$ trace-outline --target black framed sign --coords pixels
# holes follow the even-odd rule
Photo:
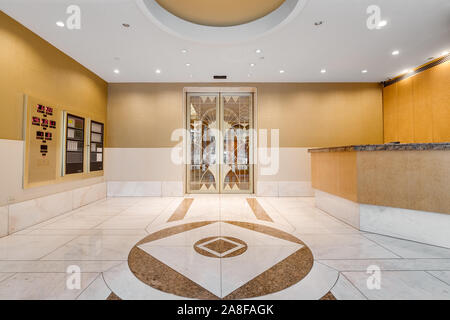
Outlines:
[[[91,172],[103,170],[103,164],[104,146],[103,148],[104,140],[104,124],[96,121],[91,121],[90,134],[90,170]]]
[[[69,174],[82,173],[84,166],[84,146],[85,136],[84,132],[85,124],[85,119],[80,117],[69,114],[67,114],[66,139],[65,171],[65,174]]]

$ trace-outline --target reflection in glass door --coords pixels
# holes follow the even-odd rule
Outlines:
[[[221,177],[221,193],[252,193],[253,170],[251,153],[252,149],[252,94],[223,94],[221,97],[221,124],[222,140],[220,152],[222,157],[220,169]]]
[[[187,127],[189,131],[188,148],[189,161],[187,167],[187,193],[253,193],[252,137],[253,121],[252,94],[187,94]]]
[[[217,119],[219,119],[219,94],[189,94],[187,98],[187,127],[189,131],[188,144],[189,144],[188,153],[189,156],[187,178],[188,182],[187,189],[188,193],[218,193],[219,189],[219,170],[217,157],[218,153],[217,134],[219,129]]]

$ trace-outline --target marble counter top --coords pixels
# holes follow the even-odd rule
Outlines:
[[[357,145],[336,147],[318,148],[310,149],[307,151],[311,153],[318,152],[335,152],[368,151],[415,151],[438,150],[450,150],[450,143],[415,143],[411,144],[391,144],[369,145]]]

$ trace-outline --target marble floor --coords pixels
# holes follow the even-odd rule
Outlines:
[[[314,198],[259,198],[231,195],[204,195],[182,198],[109,198],[81,208],[9,236],[0,239],[0,299],[82,299],[87,300],[124,299],[273,299],[347,300],[362,299],[450,299],[450,249],[441,248],[359,231],[314,207]]]

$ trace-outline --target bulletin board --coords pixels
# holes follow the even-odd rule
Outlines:
[[[56,180],[58,176],[60,164],[60,132],[60,122],[61,114],[59,109],[54,105],[48,102],[29,96],[24,96],[24,130],[25,145],[24,174],[24,187],[26,188],[48,184]]]
[[[24,147],[24,168],[23,185],[24,189],[65,182],[103,176],[103,157],[101,164],[96,171],[90,170],[89,165],[90,147],[89,140],[85,141],[84,137],[89,137],[91,133],[91,117],[98,121],[94,115],[78,112],[72,108],[55,104],[45,100],[28,95],[24,95],[24,121],[23,125]],[[84,126],[82,130],[83,142],[78,146],[83,161],[77,161],[82,165],[72,172],[66,172],[67,167],[66,162],[74,163],[71,159],[78,155],[74,153],[68,158],[66,153],[74,150],[67,149],[68,142],[74,143],[66,134],[67,126],[66,122],[68,114],[76,118],[83,119]],[[103,149],[103,135],[102,137],[101,151]],[[102,123],[102,132],[105,130]]]

